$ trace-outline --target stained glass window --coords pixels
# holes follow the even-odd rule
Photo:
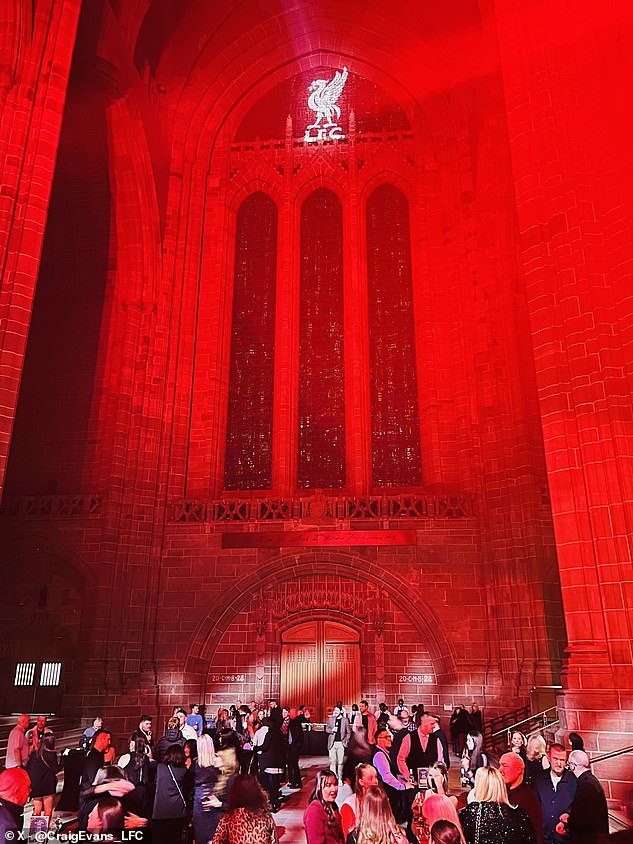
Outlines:
[[[366,207],[371,398],[372,452],[372,469],[373,485],[377,487],[400,486],[418,486],[422,483],[417,387],[408,201],[402,192],[389,184],[377,188],[370,196]]]
[[[325,189],[317,189],[304,201],[301,212],[300,260],[300,322],[298,487],[303,488],[341,488],[345,486],[345,410],[343,344],[343,244],[341,203],[334,193]]]
[[[237,213],[231,351],[225,466],[225,488],[232,490],[270,489],[272,482],[272,433],[274,370],[275,302],[277,249],[277,207],[271,198],[260,192],[246,198]]]

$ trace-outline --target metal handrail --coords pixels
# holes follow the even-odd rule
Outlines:
[[[557,712],[558,706],[553,706],[543,711],[532,715],[512,725],[506,727],[492,734],[492,738],[514,730],[522,724],[532,721],[539,718],[543,718],[543,726],[549,725],[550,720],[547,716],[550,712],[555,711]],[[556,718],[552,720],[557,720]]]
[[[619,756],[624,754],[633,752],[633,745],[627,746],[600,756],[590,759],[591,765],[600,762]]]
[[[524,735],[527,737],[530,737],[541,732],[546,729],[550,729],[560,724],[560,720],[557,719],[552,721],[548,721],[540,726],[535,727]]]

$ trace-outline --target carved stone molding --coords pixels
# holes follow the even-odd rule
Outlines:
[[[356,582],[346,578],[334,575],[323,578],[305,579],[283,583],[274,589],[264,591],[263,600],[274,620],[278,621],[292,615],[309,611],[328,610],[341,612],[352,616],[360,621],[368,621],[376,616],[380,598],[377,588],[372,584]]]
[[[397,495],[371,496],[356,497],[315,495],[292,498],[225,498],[213,501],[184,500],[171,503],[169,517],[173,523],[192,523],[301,522],[311,524],[322,524],[341,525],[361,521],[382,521],[387,524],[394,520],[462,519],[475,517],[474,496],[460,493],[431,494],[420,492]]]
[[[0,508],[0,516],[12,518],[48,518],[72,516],[93,516],[101,514],[103,502],[103,496],[96,494],[87,494],[85,495],[53,495],[5,497]]]

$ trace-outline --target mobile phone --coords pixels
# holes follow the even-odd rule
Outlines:
[[[420,767],[417,770],[417,774],[418,786],[420,789],[425,790],[429,788],[428,773],[428,768]]]

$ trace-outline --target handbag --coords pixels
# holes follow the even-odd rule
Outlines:
[[[174,783],[176,787],[184,806],[186,814],[188,814],[188,809],[186,801],[179,785],[173,773],[171,766],[168,763],[167,767]]]

